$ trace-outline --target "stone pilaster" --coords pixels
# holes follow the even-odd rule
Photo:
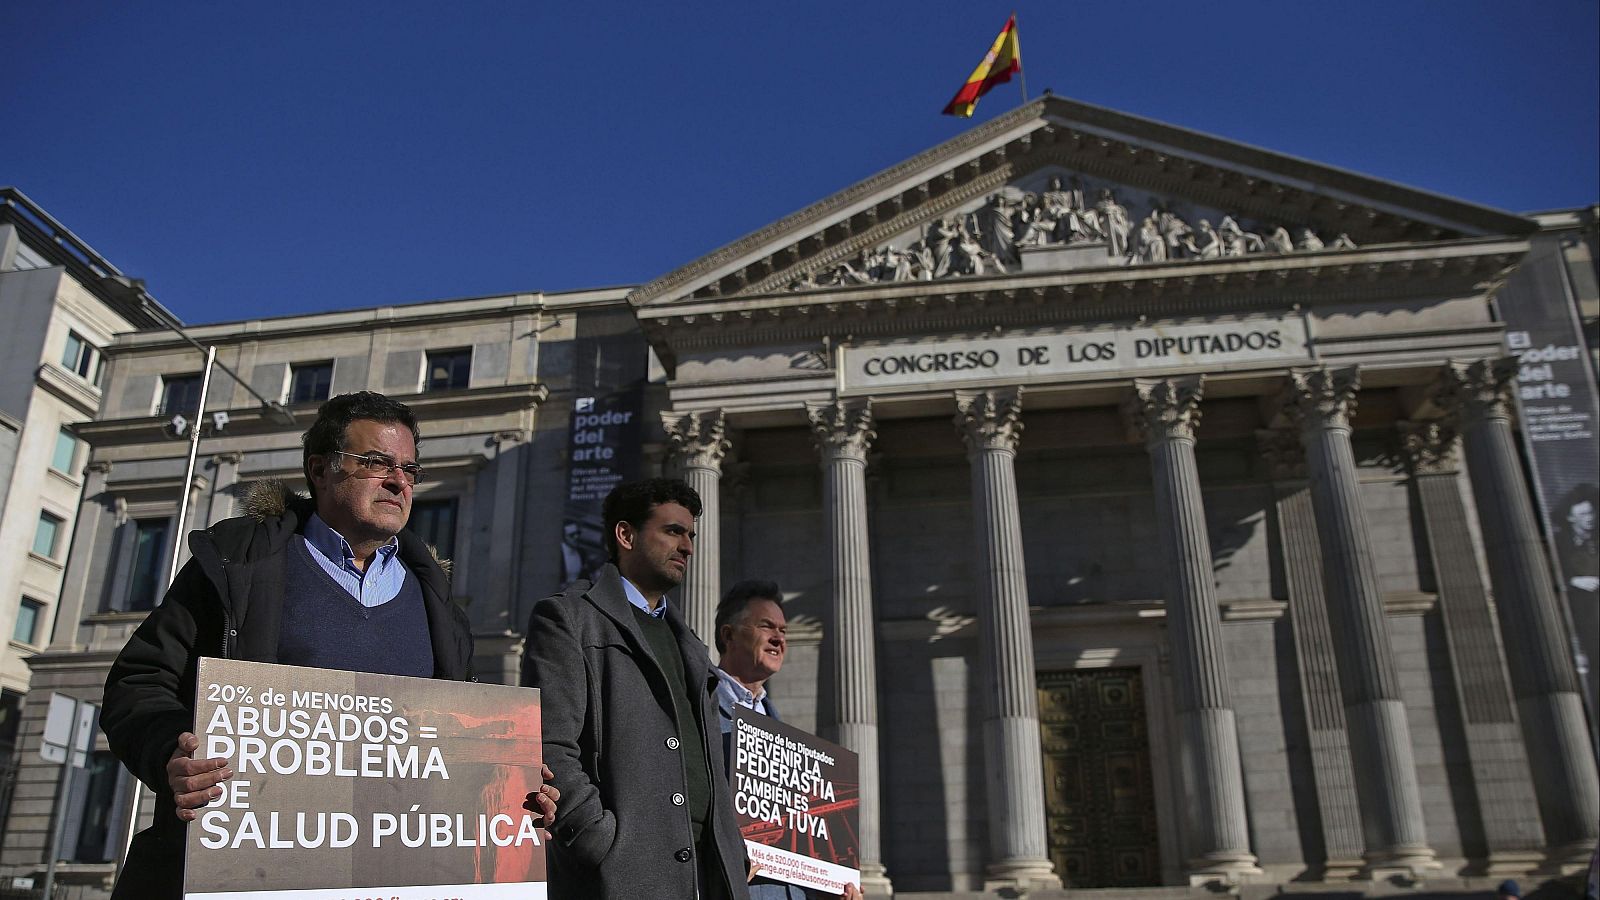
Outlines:
[[[1576,674],[1567,647],[1565,628],[1511,429],[1513,360],[1488,360],[1447,366],[1434,399],[1460,430],[1484,543],[1505,650],[1552,865],[1563,870],[1582,866],[1595,845],[1600,824],[1600,787]]]
[[[1198,377],[1137,380],[1123,410],[1134,430],[1143,438],[1151,459],[1157,528],[1165,577],[1167,632],[1173,667],[1172,687],[1178,724],[1186,818],[1184,825],[1188,872],[1192,883],[1237,881],[1260,872],[1250,848],[1236,724],[1222,643],[1220,612],[1215,593],[1211,553],[1194,450],[1194,433],[1199,421],[1203,379]]]
[[[1014,463],[1021,430],[1021,388],[957,392],[955,423],[965,440],[972,473],[973,534],[975,543],[974,578],[978,608],[989,832],[987,886],[1054,887],[1061,885],[1048,856],[1036,677]]]
[[[724,413],[719,409],[709,411],[661,413],[661,421],[671,444],[671,458],[677,473],[701,497],[702,513],[697,521],[694,548],[681,592],[685,620],[696,635],[709,645],[713,642],[715,611],[720,598],[720,482],[722,461],[731,444],[727,438]]]
[[[833,588],[832,623],[835,700],[839,743],[859,754],[860,775],[859,848],[863,888],[876,896],[893,891],[882,864],[880,823],[881,814],[876,673],[875,617],[873,610],[866,490],[867,453],[875,436],[870,399],[807,403],[807,416],[821,456],[824,504]]]
[[[74,523],[72,547],[80,548],[79,552],[69,554],[58,599],[58,609],[51,611],[51,618],[60,628],[53,632],[49,644],[51,652],[70,650],[78,641],[78,624],[85,615],[100,612],[98,598],[86,609],[86,594],[92,568],[104,565],[105,549],[98,546],[106,517],[116,515],[116,506],[105,493],[112,462],[96,459],[85,466],[83,490]]]
[[[1438,867],[1428,845],[1408,725],[1377,577],[1368,524],[1360,502],[1358,473],[1350,440],[1350,423],[1360,379],[1355,368],[1292,370],[1284,408],[1298,422],[1306,449],[1311,492],[1322,556],[1326,598],[1333,639],[1340,649],[1338,668],[1356,771],[1363,775],[1355,781],[1363,815],[1367,862],[1376,877],[1397,870],[1416,876]]]
[[[1438,607],[1453,674],[1486,849],[1484,872],[1497,877],[1522,874],[1534,869],[1540,861],[1544,838],[1531,785],[1531,775],[1513,709],[1512,694],[1500,647],[1500,639],[1468,522],[1466,506],[1458,483],[1457,436],[1452,428],[1438,422],[1400,422],[1400,443],[1422,516],[1439,598]]]
[[[238,451],[229,451],[210,456],[209,467],[212,471],[209,508],[205,520],[208,527],[235,515],[235,506],[238,475],[238,470],[244,454]]]
[[[1343,705],[1340,694],[1335,648],[1329,626],[1316,517],[1306,480],[1305,450],[1295,429],[1274,429],[1257,432],[1257,446],[1272,481],[1288,596],[1289,621],[1294,642],[1317,802],[1323,855],[1319,876],[1325,881],[1354,878],[1364,867],[1362,829]]]

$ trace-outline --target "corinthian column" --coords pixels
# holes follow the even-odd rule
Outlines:
[[[989,832],[989,855],[985,888],[1012,886],[1020,888],[1060,886],[1048,854],[1037,693],[1025,568],[1014,466],[1015,451],[1022,429],[1020,418],[1021,388],[956,392],[956,424],[964,437],[971,465],[975,579],[977,590]]]
[[[1588,736],[1577,677],[1566,649],[1565,629],[1511,430],[1511,381],[1516,367],[1511,359],[1447,365],[1436,400],[1459,424],[1481,528],[1510,674],[1547,840],[1551,846],[1550,862],[1563,869],[1582,865],[1595,845],[1600,818],[1596,766]]]
[[[865,483],[866,457],[874,436],[870,399],[807,403],[807,413],[821,457],[824,501],[833,588],[832,623],[835,699],[839,743],[859,754],[860,801],[859,820],[859,855],[864,890],[879,895],[892,891],[881,860],[875,636]]]
[[[1307,455],[1312,501],[1316,513],[1329,618],[1334,640],[1339,647],[1338,668],[1355,765],[1369,867],[1378,875],[1393,869],[1418,874],[1438,867],[1428,843],[1407,720],[1378,582],[1367,520],[1360,503],[1358,474],[1350,441],[1350,423],[1360,379],[1354,367],[1336,370],[1323,369],[1292,370],[1284,409],[1299,423]]]
[[[1524,874],[1540,863],[1544,839],[1527,759],[1519,730],[1508,676],[1500,649],[1500,640],[1459,483],[1455,431],[1441,422],[1400,422],[1400,442],[1422,518],[1438,597],[1438,608],[1452,670],[1476,799],[1486,847],[1485,874],[1495,877]]]
[[[720,485],[722,459],[731,445],[726,438],[724,413],[719,410],[696,412],[662,412],[661,420],[671,444],[671,456],[677,472],[702,500],[702,511],[696,525],[697,534],[681,592],[685,620],[695,634],[708,644],[712,643],[716,608],[720,598]]]
[[[1260,874],[1250,850],[1235,714],[1232,708],[1210,550],[1194,447],[1203,379],[1198,377],[1137,380],[1124,411],[1145,442],[1151,458],[1157,522],[1164,572],[1168,636],[1174,669],[1173,678],[1184,784],[1185,844],[1191,854],[1188,865],[1191,883],[1239,880],[1242,876]]]

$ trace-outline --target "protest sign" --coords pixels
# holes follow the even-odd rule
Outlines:
[[[731,773],[737,817],[751,861],[760,866],[760,876],[842,895],[844,883],[860,884],[858,841],[859,767],[857,754],[783,723],[741,707],[736,707],[731,747]]]
[[[205,658],[200,660],[196,688],[197,758],[226,758],[235,775],[187,829],[185,900],[435,900],[502,900],[546,897],[546,861],[537,816],[522,807],[527,794],[540,785],[541,739],[538,691],[529,689]]]

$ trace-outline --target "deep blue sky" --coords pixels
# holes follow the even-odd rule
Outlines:
[[[189,322],[198,322],[518,291],[557,290],[643,282],[958,133],[971,123],[938,115],[1014,7],[976,2],[692,4],[653,2],[180,2],[176,0],[5,0],[0,3],[0,184],[16,185]],[[1600,198],[1600,5],[1593,0],[1506,2],[1084,2],[1053,0],[1016,5],[1028,90],[1056,93],[1500,208],[1522,211],[1585,205]],[[972,123],[1014,107],[1021,97],[1014,82],[984,98]]]

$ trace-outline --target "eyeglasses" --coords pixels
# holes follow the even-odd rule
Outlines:
[[[399,464],[387,457],[376,454],[359,455],[335,450],[330,453],[353,459],[357,465],[355,476],[376,479],[387,478],[391,472],[398,472],[407,483],[414,485],[424,480],[425,474],[423,468],[415,463]]]

